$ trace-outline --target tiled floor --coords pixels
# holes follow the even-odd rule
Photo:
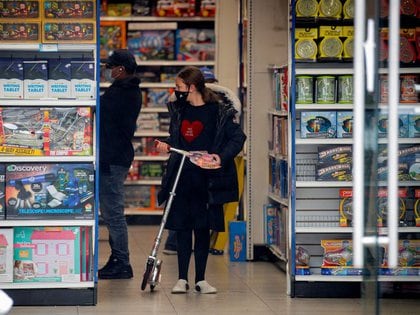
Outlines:
[[[191,292],[184,295],[174,295],[169,292],[177,279],[177,269],[176,256],[158,255],[163,261],[162,280],[152,293],[148,289],[141,292],[140,287],[146,258],[149,254],[157,231],[157,226],[136,226],[130,225],[129,229],[131,260],[135,274],[134,278],[130,280],[100,280],[98,286],[98,304],[94,306],[40,307],[14,307],[10,315],[43,315],[47,314],[56,315],[84,315],[93,314],[110,315],[121,314],[125,315],[134,314],[198,314],[202,315],[211,314],[291,314],[295,315],[340,314],[363,314],[362,302],[358,299],[296,299],[289,298],[286,293],[285,274],[270,262],[249,262],[233,263],[229,261],[228,255],[209,257],[206,279],[219,290],[218,294],[212,295],[202,295]],[[382,309],[381,314],[420,314],[420,298],[415,300],[400,300],[390,299],[382,300]],[[106,234],[101,226],[99,253],[99,265],[102,266],[108,258],[109,251],[107,242],[102,235]],[[190,270],[190,279],[194,278],[193,261]]]

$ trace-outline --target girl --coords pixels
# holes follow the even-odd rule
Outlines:
[[[187,159],[184,165],[165,228],[176,231],[178,244],[178,264],[179,278],[171,293],[185,293],[189,290],[188,277],[189,263],[192,251],[192,235],[194,231],[195,291],[206,294],[216,293],[217,289],[210,285],[205,279],[205,274],[210,242],[210,229],[216,231],[224,231],[223,203],[238,201],[238,185],[234,158],[242,149],[246,137],[238,124],[233,121],[236,111],[231,105],[223,104],[211,90],[205,87],[205,81],[202,73],[198,67],[186,67],[177,74],[175,91],[176,101],[167,103],[171,119],[169,132],[170,136],[164,141],[157,141],[157,150],[161,152],[168,152],[170,147],[191,151],[207,151],[211,154],[218,169],[203,169],[193,164]],[[165,202],[169,196],[181,158],[178,154],[172,153],[168,161],[158,198],[160,203]]]

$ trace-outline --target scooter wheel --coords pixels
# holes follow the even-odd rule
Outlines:
[[[151,273],[153,268],[153,265],[149,264],[147,264],[146,267],[143,277],[143,279],[141,285],[141,290],[145,290],[146,287]]]

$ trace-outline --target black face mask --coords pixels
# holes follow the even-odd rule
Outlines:
[[[185,103],[187,99],[189,92],[190,91],[179,91],[175,90],[174,92],[177,100],[179,102],[183,102]]]

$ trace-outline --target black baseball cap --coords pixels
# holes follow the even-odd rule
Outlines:
[[[126,71],[130,73],[134,73],[137,67],[137,64],[135,58],[131,52],[126,49],[121,49],[113,51],[113,53],[106,59],[101,61],[106,64],[106,67],[123,66],[126,70]]]

